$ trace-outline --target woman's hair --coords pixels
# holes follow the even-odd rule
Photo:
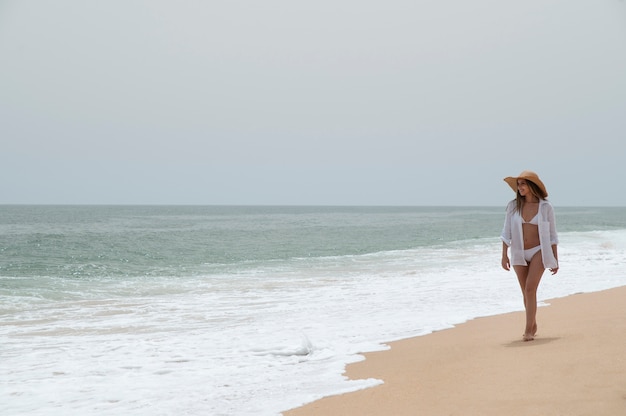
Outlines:
[[[528,186],[531,193],[536,197],[541,200],[545,200],[547,198],[547,194],[538,186],[533,182],[529,180],[525,180]],[[523,204],[525,200],[519,193],[519,190],[516,194],[516,210],[521,213]]]

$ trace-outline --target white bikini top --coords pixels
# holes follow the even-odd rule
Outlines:
[[[539,225],[539,212],[529,221],[524,220],[524,217],[522,217],[522,214],[518,212],[519,213],[515,213],[522,219],[522,224],[528,224]]]
[[[539,213],[538,213],[529,221],[525,221],[523,217],[519,214],[522,219],[522,223],[525,224],[529,224],[538,225],[538,219]]]

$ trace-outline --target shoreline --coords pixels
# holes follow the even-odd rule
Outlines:
[[[348,365],[344,373],[350,379],[376,378],[384,381],[381,385],[353,392],[327,397],[284,412],[283,416],[333,415],[351,416],[376,415],[413,416],[418,414],[431,415],[508,415],[513,416],[540,415],[607,415],[626,414],[626,285],[602,291],[578,294],[543,301],[547,306],[539,307],[537,317],[539,328],[535,341],[523,342],[524,311],[520,311],[474,319],[447,329],[426,335],[388,343],[391,349],[363,354],[366,360]]]

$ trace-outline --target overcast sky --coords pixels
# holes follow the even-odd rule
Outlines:
[[[314,0],[232,0],[178,1],[148,0],[0,1],[0,203],[105,204],[295,204],[340,205],[503,205],[515,195],[501,179],[531,168],[540,174],[555,205],[626,205],[626,4],[618,0]]]

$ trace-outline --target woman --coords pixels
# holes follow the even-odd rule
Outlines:
[[[523,337],[524,342],[533,340],[537,331],[536,317],[537,305],[537,289],[545,269],[549,269],[553,275],[557,273],[559,267],[557,249],[558,240],[553,207],[546,199],[548,195],[545,186],[536,173],[529,171],[524,171],[517,177],[508,177],[504,179],[516,194],[516,198],[507,205],[505,221],[501,236],[503,242],[502,249],[502,267],[508,271],[512,265],[516,273],[522,291],[526,313],[526,325]],[[511,255],[509,260],[508,251],[509,246]]]

